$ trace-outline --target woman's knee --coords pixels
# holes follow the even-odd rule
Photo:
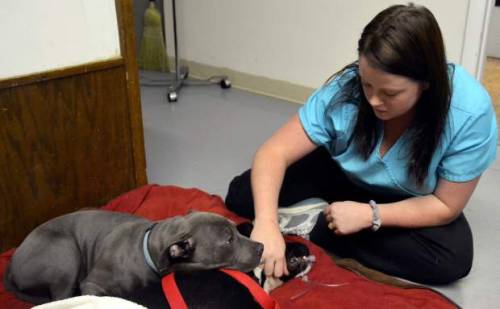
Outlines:
[[[453,282],[466,276],[470,273],[473,261],[473,237],[469,226],[464,216],[462,214],[456,221],[446,227],[443,227],[440,231],[445,231],[447,232],[434,237],[435,242],[443,245],[437,246],[433,243],[429,247],[434,250],[430,250],[434,253],[427,257],[426,262],[429,268],[430,284],[445,284]],[[433,239],[429,233],[432,229],[427,230],[429,231],[420,232],[420,235],[425,236],[430,239]]]
[[[400,269],[406,269],[403,276],[410,280],[425,284],[431,284],[435,285],[448,284],[467,276],[471,271],[473,259],[473,249],[472,242],[467,242],[459,246],[449,246],[445,249],[439,246],[440,250],[435,247],[426,247],[428,250],[420,250],[410,257],[405,264],[400,264]]]
[[[472,266],[472,255],[469,257],[462,257],[464,256],[457,257],[452,260],[444,260],[434,264],[429,267],[427,271],[420,273],[423,278],[417,278],[420,283],[429,284],[436,284],[438,285],[451,283],[465,277],[470,273]]]

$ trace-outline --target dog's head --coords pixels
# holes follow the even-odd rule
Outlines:
[[[163,243],[156,263],[160,272],[202,270],[220,268],[229,268],[247,272],[253,269],[259,264],[263,250],[263,244],[251,240],[238,232],[234,223],[222,216],[206,212],[192,212],[182,217],[176,217],[175,223],[169,219],[159,223],[154,229],[155,237],[158,238],[157,233],[163,233],[165,239],[170,239],[168,233],[172,231],[172,224],[177,225],[176,231],[180,238],[170,243]]]

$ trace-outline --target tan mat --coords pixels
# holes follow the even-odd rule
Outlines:
[[[400,279],[386,274],[370,268],[363,265],[357,261],[353,259],[349,258],[339,258],[335,256],[330,254],[330,255],[336,264],[337,265],[369,279],[373,281],[385,284],[399,287],[404,288],[419,288],[423,286],[417,284]]]
[[[483,84],[488,91],[491,97],[496,111],[497,119],[497,124],[499,124],[499,137],[500,135],[500,59],[498,58],[488,57],[485,63],[482,81]]]

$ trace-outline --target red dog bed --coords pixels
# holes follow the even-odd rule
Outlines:
[[[279,304],[281,308],[406,308],[457,308],[454,304],[443,296],[429,289],[405,289],[377,283],[335,265],[331,258],[320,248],[305,240],[300,240],[308,246],[312,254],[316,256],[316,261],[309,275],[307,282],[299,279],[293,279],[270,294]],[[131,213],[153,220],[160,220],[172,216],[185,214],[191,210],[209,211],[220,214],[238,223],[246,221],[226,209],[221,198],[196,189],[187,189],[171,186],[148,185],[122,195],[103,207],[103,209]],[[12,249],[0,255],[0,308],[29,308],[33,305],[18,300],[11,294],[5,291],[3,284],[4,271],[14,251]]]

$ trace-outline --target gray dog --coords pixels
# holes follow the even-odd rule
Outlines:
[[[174,271],[204,270],[225,267],[247,272],[258,266],[263,250],[263,245],[239,234],[234,224],[222,216],[204,212],[193,212],[185,216],[179,216],[154,223],[143,218],[123,213],[98,210],[89,210],[72,213],[55,218],[34,229],[17,249],[5,274],[4,282],[7,289],[15,294],[18,298],[37,304],[79,295],[106,295],[126,298],[128,294],[158,282],[164,274]]]

